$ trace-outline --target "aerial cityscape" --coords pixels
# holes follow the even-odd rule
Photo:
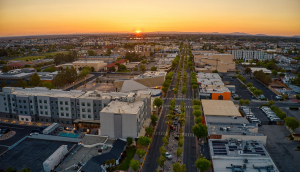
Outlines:
[[[300,1],[295,0],[251,1],[222,0],[204,1],[199,0],[149,1],[118,1],[76,0],[52,1],[44,0],[10,1],[0,0],[0,172],[300,172]]]

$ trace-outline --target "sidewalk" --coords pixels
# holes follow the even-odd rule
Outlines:
[[[66,86],[62,88],[59,89],[65,90],[75,86],[80,83],[92,77],[94,77],[94,75],[90,74],[88,76],[79,80],[74,82],[74,85],[73,83]]]

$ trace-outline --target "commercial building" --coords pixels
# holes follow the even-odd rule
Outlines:
[[[112,54],[109,56],[107,56],[99,54],[96,56],[87,56],[89,55],[83,56],[78,56],[80,57],[77,59],[81,60],[85,60],[98,61],[103,61],[105,63],[111,63],[117,60],[117,59],[122,57],[121,55],[117,54]]]
[[[203,114],[206,116],[230,116],[230,117],[234,116],[238,117],[241,116],[241,115],[238,110],[238,109],[234,104],[232,101],[228,100],[206,100],[204,99],[200,102],[202,102]]]
[[[216,70],[219,72],[230,72],[235,71],[236,65],[235,67],[235,62],[233,62],[233,55],[229,54],[223,54],[205,53],[195,53],[194,56],[195,67],[195,71],[202,72],[207,72],[211,73],[212,71]]]
[[[268,54],[263,51],[259,51],[245,50],[228,50],[227,52],[228,54],[232,54],[233,55],[233,59],[242,59],[246,61],[252,60],[256,60],[263,61],[272,59],[275,57],[271,54]]]
[[[17,69],[11,70],[7,72],[1,72],[0,75],[0,82],[1,84],[4,80],[5,81],[7,85],[11,85],[12,83],[16,84],[19,80],[27,81],[27,83],[30,79],[30,77],[37,71],[33,68],[25,68],[23,69]]]
[[[122,97],[126,97],[133,94],[129,93],[122,93],[118,92],[104,93],[96,91],[92,91],[84,92],[80,90],[62,91],[64,90],[54,89],[50,90],[44,87],[26,88],[25,89],[17,87],[4,87],[2,92],[0,92],[0,117],[5,118],[10,118],[16,120],[27,122],[35,122],[39,121],[44,122],[55,122],[63,124],[74,124],[80,128],[83,124],[93,124],[99,127],[100,111],[112,101],[114,101]],[[151,98],[146,97],[139,99],[146,102],[144,106],[151,107],[147,100]],[[137,97],[141,97],[145,94],[151,94],[149,93],[140,93]]]
[[[202,85],[198,87],[200,88],[199,89],[200,99],[204,99],[221,100],[230,100],[231,96],[231,92],[227,87],[220,85]]]
[[[151,96],[148,92],[148,98],[145,99],[146,101],[141,100],[140,98],[136,97],[134,93],[132,93],[126,97],[120,97],[118,100],[110,102],[107,107],[101,110],[100,115],[100,119],[101,119],[100,123],[101,127],[100,128],[102,136],[107,136],[113,138],[126,138],[128,137],[137,138],[139,133],[143,126],[145,120],[150,116],[151,110],[149,105]]]
[[[39,59],[37,60],[28,61],[22,60],[17,60],[9,61],[7,62],[7,66],[13,69],[20,69],[22,68],[26,66],[24,65],[34,66],[32,65],[41,64],[48,63],[52,63],[55,61],[52,59]]]
[[[230,139],[210,139],[209,142],[210,152],[213,169],[213,171],[218,172],[256,172],[260,171],[275,172],[280,172],[277,168],[272,159],[263,145],[259,140],[252,140]]]
[[[269,70],[265,68],[254,67],[250,67],[252,73],[254,73],[256,71],[264,71],[262,72],[270,74],[273,73]]]
[[[104,70],[104,67],[108,64],[103,62],[105,61],[98,61],[82,60],[80,61],[76,61],[72,63],[73,67],[78,70],[79,69],[87,66],[90,67],[94,68],[94,71],[98,72],[99,71]]]
[[[118,71],[118,65],[116,64],[120,64],[121,66],[121,64],[126,65],[127,64],[129,60],[125,59],[120,59],[122,60],[119,60],[106,66],[105,66],[104,70],[106,71],[110,71],[111,66],[112,67],[115,67],[115,71]]]

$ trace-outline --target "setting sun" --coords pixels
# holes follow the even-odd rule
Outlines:
[[[134,32],[139,33],[142,32],[138,30]]]

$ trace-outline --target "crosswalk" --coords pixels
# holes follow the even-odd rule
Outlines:
[[[182,134],[186,137],[194,137],[196,136],[192,133],[184,133]],[[155,132],[154,135],[165,136],[166,134],[166,132]]]
[[[175,105],[176,108],[181,108],[181,105]],[[192,108],[192,106],[185,106],[185,108]],[[169,107],[169,105],[163,105],[163,107]]]
[[[175,98],[176,101],[177,100],[192,100],[194,99],[188,98]],[[174,98],[160,98],[163,100],[169,100],[174,99]]]

